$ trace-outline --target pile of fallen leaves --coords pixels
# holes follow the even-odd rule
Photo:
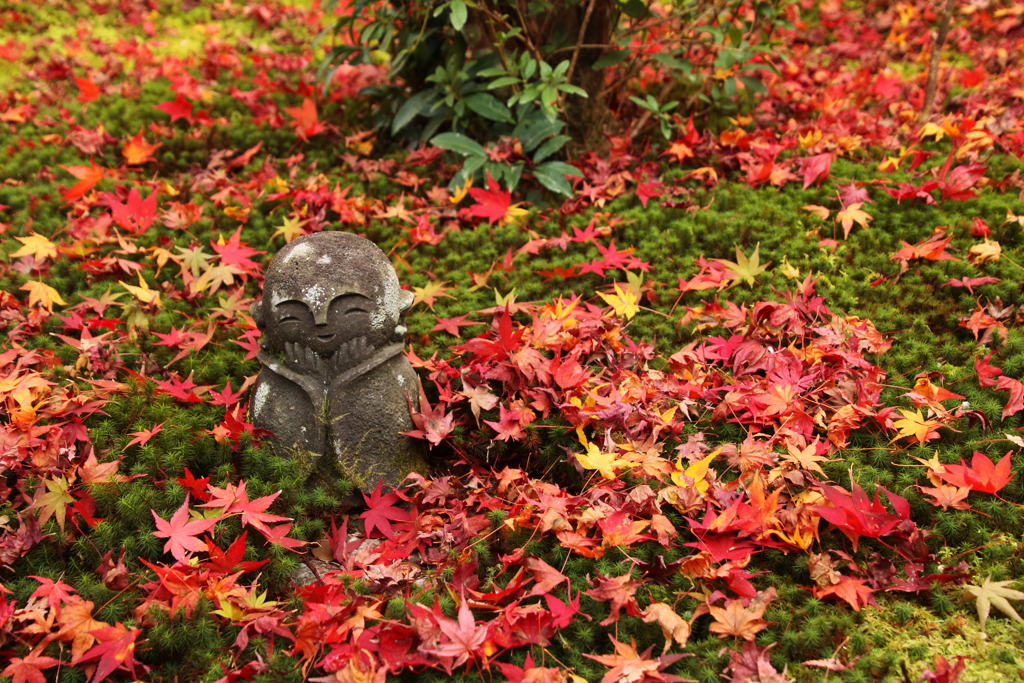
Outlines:
[[[490,181],[448,190],[459,161],[437,148],[400,149],[375,135],[360,89],[387,80],[381,67],[341,67],[327,98],[317,88],[310,38],[328,20],[317,5],[135,2],[12,4],[0,12],[0,147],[6,151],[0,192],[0,648],[11,680],[383,681],[387,678],[627,683],[683,680],[874,680],[891,674],[947,682],[1003,678],[1022,669],[1014,578],[1024,572],[1020,526],[1024,340],[1020,334],[1021,180],[1020,8],[1010,3],[973,3],[954,18],[935,118],[917,122],[935,10],[925,3],[791,5],[756,107],[716,129],[712,116],[680,118],[670,143],[612,134],[607,155],[585,150],[571,160],[583,174],[572,198],[552,204],[529,185],[514,193]],[[358,230],[383,245],[414,300],[408,356],[423,380],[413,435],[429,443],[435,467],[395,490],[354,491],[351,481],[307,483],[302,463],[276,457],[246,416],[260,334],[248,313],[274,250],[301,235],[325,229]],[[491,158],[512,159],[515,141],[488,144]],[[658,74],[643,74],[634,87],[661,89]],[[623,132],[633,114],[619,107]]]

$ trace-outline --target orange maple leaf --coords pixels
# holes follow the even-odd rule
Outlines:
[[[301,140],[305,140],[314,135],[326,130],[326,126],[319,122],[316,106],[312,99],[306,98],[300,107],[285,107],[282,109],[294,119],[293,123],[296,133]]]
[[[583,655],[612,668],[601,679],[600,683],[643,683],[647,682],[672,680],[660,672],[662,668],[680,659],[682,655],[665,655],[656,659],[648,659],[652,648],[648,648],[644,653],[638,653],[633,640],[629,645],[619,642],[609,635],[615,649],[615,655]]]
[[[744,608],[740,600],[732,600],[723,608],[708,604],[708,609],[716,621],[709,626],[709,630],[722,636],[740,637],[746,640],[752,641],[757,633],[767,627],[770,623],[760,619],[766,606]]]
[[[105,175],[106,169],[100,166],[91,165],[89,166],[66,166],[60,165],[80,181],[70,188],[62,197],[63,200],[68,202],[76,200],[87,194]]]
[[[162,146],[162,143],[148,144],[143,136],[143,131],[141,128],[139,133],[128,141],[122,151],[127,165],[140,165],[154,160],[152,154]]]
[[[873,597],[874,590],[866,585],[867,581],[846,576],[841,576],[838,583],[825,587],[816,587],[812,593],[817,598],[833,595],[845,601],[852,606],[856,612],[863,606],[876,603]]]
[[[73,658],[78,659],[95,643],[96,639],[90,632],[102,628],[109,627],[108,623],[93,619],[93,601],[82,601],[77,603],[67,605],[62,609],[57,621],[61,628],[52,638],[62,642],[72,642],[72,652]]]
[[[913,400],[915,394],[925,400],[923,402],[915,400],[915,405],[922,403],[926,403],[937,410],[942,410],[946,409],[939,402],[951,399],[964,399],[965,397],[947,390],[940,386],[933,385],[927,377],[919,377],[916,381],[915,385],[910,395]]]
[[[873,219],[869,214],[861,209],[863,203],[859,202],[852,204],[843,210],[837,212],[836,219],[839,220],[844,230],[844,239],[848,238],[849,234],[855,222],[860,225],[865,229],[869,229],[868,222]]]
[[[74,80],[80,92],[77,98],[78,102],[87,103],[96,100],[100,94],[100,90],[98,86],[89,79],[75,77]]]
[[[43,305],[47,310],[52,311],[54,302],[63,305],[68,305],[60,296],[56,289],[38,281],[29,281],[19,289],[29,292],[28,303],[29,307],[33,307],[38,303]]]

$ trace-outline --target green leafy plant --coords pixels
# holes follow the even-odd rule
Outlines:
[[[392,4],[355,0],[347,11],[317,37],[318,43],[333,33],[344,41],[326,52],[319,73],[327,88],[340,62],[389,64],[389,82],[364,91],[375,100],[377,128],[395,137],[429,140],[441,132],[459,133],[481,143],[510,135],[537,111],[550,122],[562,122],[570,138],[599,147],[608,130],[639,136],[653,116],[664,138],[671,134],[671,112],[682,104],[685,112],[734,113],[756,93],[767,92],[755,72],[775,69],[766,56],[772,30],[780,21],[784,0],[749,3],[738,0],[716,3],[679,2],[655,9],[639,0],[591,0],[583,5],[563,1],[522,5],[504,0],[493,2],[400,2]],[[618,126],[612,107],[618,112],[626,100],[646,111],[632,126]],[[327,11],[336,8],[340,0],[330,0]],[[642,92],[654,86],[658,94]]]

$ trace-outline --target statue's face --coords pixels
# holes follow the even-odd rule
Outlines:
[[[265,278],[263,300],[252,304],[253,319],[266,336],[267,346],[284,355],[285,364],[297,371],[323,375],[346,370],[402,336],[404,329],[400,324],[402,314],[412,302],[412,294],[400,289],[397,277],[385,254],[370,241],[352,234],[329,232],[302,237],[283,248],[270,264]]]
[[[328,304],[325,310],[315,311],[305,302],[293,299],[280,302],[269,312],[271,332],[276,346],[284,350],[288,343],[301,345],[325,356],[330,356],[345,344],[359,337],[371,336],[371,315],[375,305],[366,297],[353,292],[335,297]]]

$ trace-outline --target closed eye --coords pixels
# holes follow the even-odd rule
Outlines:
[[[280,318],[279,322],[283,324],[284,323],[293,322],[297,322],[300,320],[295,316],[285,316],[281,318]]]
[[[365,309],[357,307],[354,307],[347,310],[345,314],[357,312],[360,313],[365,313],[369,312]]]

